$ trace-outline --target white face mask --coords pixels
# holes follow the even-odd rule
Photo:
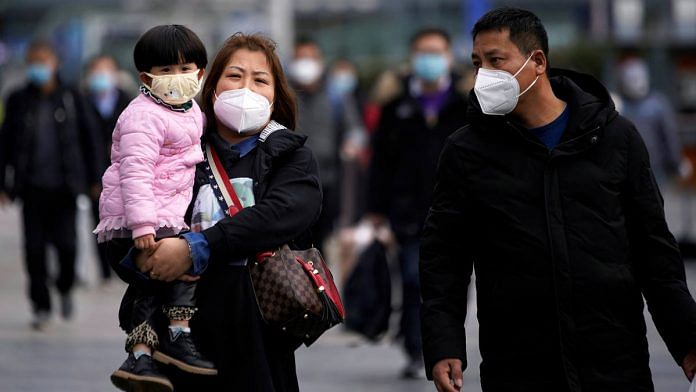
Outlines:
[[[620,80],[623,93],[631,100],[638,100],[647,96],[650,90],[650,81],[649,70],[644,62],[637,60],[633,60],[623,66]]]
[[[321,77],[323,70],[323,66],[320,61],[310,58],[300,58],[290,63],[289,70],[289,74],[294,81],[302,85],[310,85],[317,81]]]
[[[151,86],[147,86],[152,93],[154,95],[161,99],[165,102],[172,105],[181,105],[191,100],[197,95],[200,90],[200,82],[198,78],[198,72],[185,73],[168,75],[155,75],[148,73],[144,74],[152,78]]]
[[[227,127],[240,133],[244,133],[259,130],[268,123],[271,113],[271,106],[267,98],[246,88],[241,89],[227,90],[216,96],[216,100],[214,104],[214,111],[218,120]]]
[[[505,115],[513,111],[517,105],[519,97],[531,89],[537,81],[539,76],[521,93],[519,83],[516,77],[524,68],[530,60],[532,55],[530,56],[518,71],[513,75],[506,71],[502,70],[495,70],[480,68],[476,76],[474,91],[478,100],[483,113],[489,115]]]

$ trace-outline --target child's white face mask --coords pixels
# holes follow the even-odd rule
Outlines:
[[[513,75],[506,71],[502,70],[480,68],[476,76],[474,91],[478,100],[483,113],[489,115],[505,115],[513,111],[517,105],[519,97],[531,89],[538,80],[538,76],[524,91],[520,93],[520,86],[516,77],[524,68],[530,60],[533,54],[532,54],[517,72]]]
[[[145,72],[144,74],[152,78],[151,86],[146,85],[153,95],[161,99],[165,102],[172,105],[181,105],[191,100],[197,95],[201,88],[198,76],[199,72],[194,72],[166,75],[155,75]]]

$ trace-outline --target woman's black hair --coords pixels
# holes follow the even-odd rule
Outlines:
[[[161,25],[152,28],[142,35],[136,44],[134,50],[134,61],[137,70],[141,72],[149,72],[155,66],[163,66],[193,62],[197,65],[199,69],[204,69],[207,65],[207,55],[205,47],[198,36],[192,31],[186,27],[181,25]]]

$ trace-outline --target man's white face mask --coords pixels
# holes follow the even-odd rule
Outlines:
[[[321,78],[323,71],[323,64],[318,60],[311,58],[302,58],[292,61],[288,70],[289,76],[296,82],[304,86],[311,85]]]
[[[517,105],[519,97],[531,89],[537,81],[539,76],[520,94],[520,86],[516,76],[523,70],[530,60],[533,54],[531,54],[519,70],[513,75],[506,71],[502,70],[479,68],[476,78],[474,89],[477,98],[483,113],[489,115],[505,115],[513,111]]]
[[[622,91],[627,98],[633,100],[638,100],[646,97],[650,91],[650,81],[649,70],[646,64],[640,60],[630,60],[621,67],[621,75],[620,79]]]

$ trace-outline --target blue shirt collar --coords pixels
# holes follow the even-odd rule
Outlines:
[[[259,142],[259,138],[257,134],[235,145],[230,146],[231,150],[238,153],[240,158],[244,157],[246,155],[252,151],[256,148]]]

